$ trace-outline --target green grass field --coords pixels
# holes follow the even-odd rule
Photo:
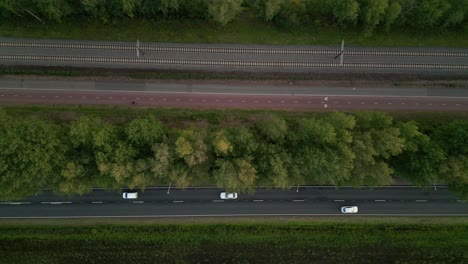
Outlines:
[[[342,31],[337,28],[319,28],[308,26],[293,28],[278,28],[257,18],[248,13],[243,13],[239,18],[224,27],[206,21],[196,20],[143,20],[124,18],[107,24],[94,20],[71,19],[64,21],[60,24],[41,24],[37,20],[21,18],[10,20],[4,19],[0,21],[0,36],[5,37],[32,38],[112,40],[119,41],[130,41],[163,42],[198,43],[227,43],[293,45],[340,45],[343,38],[347,45],[372,46],[431,46],[468,47],[468,39],[463,32],[429,31],[429,32],[398,30],[388,33],[376,32],[371,36],[366,36],[358,31]]]
[[[468,245],[468,225],[458,224],[370,224],[314,223],[264,224],[237,224],[131,225],[51,226],[0,226],[0,263],[163,263],[361,263],[463,263]]]

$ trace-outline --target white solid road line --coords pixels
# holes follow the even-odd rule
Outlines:
[[[0,217],[0,219],[63,219],[86,218],[167,218],[174,217],[172,218],[193,217],[240,217],[263,216],[332,216],[349,217],[349,214],[336,213],[331,214],[227,214],[187,215],[146,215],[124,216],[53,216],[31,217]],[[468,216],[468,214],[365,214],[359,213],[354,216]]]
[[[386,186],[365,186],[362,188],[371,188],[375,189],[390,188],[402,188],[417,189],[421,190],[421,188],[416,186],[406,185],[390,185]],[[300,185],[301,188],[323,188],[336,189],[336,187],[327,185],[322,186],[318,185]],[[187,189],[214,189],[218,190],[220,189],[215,186],[200,186],[198,187],[191,186],[184,188]],[[145,189],[166,189],[169,187],[167,186],[152,186],[148,187],[145,187]],[[254,188],[260,188],[258,189],[269,188],[274,188],[274,186],[254,186]],[[437,188],[447,188],[447,185],[436,185]],[[351,186],[341,186],[339,189],[351,188],[355,189]],[[297,186],[298,185],[293,185],[295,186],[289,186],[287,187],[295,190]],[[91,188],[94,190],[104,190],[101,188]],[[50,189],[44,189],[44,191],[50,191]]]
[[[174,201],[172,202],[174,203],[183,203],[185,201],[181,201],[178,200]]]
[[[385,202],[387,200],[373,200],[376,202]]]
[[[131,203],[138,204],[144,203],[144,201],[134,201]]]
[[[344,202],[346,200],[333,200],[336,202]]]
[[[304,202],[306,200],[293,200],[293,202]]]
[[[99,201],[97,202],[92,202],[92,204],[102,204],[104,202]]]
[[[416,202],[427,202],[427,200],[416,200]]]
[[[265,200],[253,200],[253,202],[263,202]]]
[[[70,204],[73,202],[41,202],[41,204],[55,204],[53,205],[60,204]]]
[[[310,97],[321,97],[326,96],[323,94],[307,94],[295,93],[294,96],[286,93],[282,94],[256,93],[230,93],[218,92],[220,93],[213,92],[209,93],[203,92],[180,92],[176,91],[172,92],[162,91],[142,91],[120,90],[90,90],[86,89],[82,90],[58,89],[31,88],[20,88],[0,87],[0,90],[5,89],[9,90],[12,89],[21,89],[21,91],[33,90],[48,91],[57,91],[80,92],[98,92],[105,93],[109,92],[116,93],[139,93],[162,94],[185,94],[208,95],[230,95],[253,96],[288,96],[295,97],[299,96]],[[366,97],[389,98],[408,98],[406,97],[415,98],[440,98],[455,99],[468,98],[468,96],[438,96],[416,95],[399,96],[397,95],[362,95],[350,94],[348,95],[328,95],[335,97]],[[113,99],[110,96],[109,99]]]
[[[31,204],[31,202],[0,202],[0,204],[11,205],[16,205],[27,204]]]
[[[212,202],[224,202],[224,200],[212,200]]]

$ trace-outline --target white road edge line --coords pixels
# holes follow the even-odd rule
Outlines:
[[[31,204],[31,202],[0,202],[0,204],[9,205],[16,205],[27,204]]]
[[[265,200],[253,200],[253,202],[263,202]]]
[[[102,204],[104,202],[99,201],[97,202],[90,202],[93,204]]]
[[[304,202],[306,200],[291,200],[294,202]]]
[[[174,201],[172,202],[174,203],[183,203],[185,201],[181,201],[178,200]]]
[[[264,216],[333,216],[348,217],[347,215],[339,213],[334,213],[332,214],[223,214],[201,215],[143,215],[127,216],[123,215],[103,216],[53,216],[31,217],[0,217],[0,219],[63,219],[86,218],[166,218],[173,217],[171,218],[190,217],[224,217],[233,216],[237,217]],[[468,216],[468,214],[359,214],[357,215],[368,216]]]
[[[144,203],[144,201],[134,201],[131,203],[138,204]]]
[[[344,202],[346,200],[333,200],[336,202]]]
[[[373,200],[376,202],[386,202],[386,200]]]
[[[429,200],[416,200],[416,202],[427,202]]]
[[[157,91],[138,91],[116,90],[86,90],[88,89],[81,90],[59,89],[53,89],[31,88],[12,88],[6,87],[4,88],[0,87],[0,90],[5,89],[21,89],[21,91],[33,90],[48,91],[60,91],[83,92],[93,92],[98,93],[100,92],[105,93],[109,92],[116,93],[138,93],[171,94],[184,94],[211,95],[231,95],[254,96],[262,95],[275,96],[286,96],[290,94],[280,94],[258,93],[247,93],[249,94],[241,93],[215,93],[193,92],[181,92],[173,91],[175,92]],[[401,96],[395,95],[354,95],[351,94],[347,95],[328,95],[335,97],[365,97],[394,98],[405,98],[409,97],[420,98],[449,98],[454,99],[467,98],[468,96],[461,96],[457,97],[451,96],[438,96],[416,95]],[[327,95],[321,94],[305,94],[295,93],[294,97],[295,96],[318,97],[323,97]]]
[[[55,204],[53,205],[60,204],[70,204],[73,202],[41,202],[41,204]]]

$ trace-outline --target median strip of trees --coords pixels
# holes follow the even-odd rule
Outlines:
[[[187,128],[179,124],[165,125],[154,115],[140,116],[128,122],[117,124],[106,122],[95,116],[84,115],[70,122],[59,121],[53,122],[49,118],[28,117],[14,118],[0,109],[0,199],[17,199],[32,195],[50,187],[55,192],[65,194],[85,194],[97,186],[110,190],[117,190],[126,187],[143,189],[147,186],[165,184],[181,188],[189,186],[210,183],[232,192],[254,192],[254,186],[272,185],[281,188],[309,183],[324,185],[380,186],[391,184],[394,175],[418,185],[429,187],[438,182],[444,182],[461,197],[466,197],[468,177],[468,120],[461,119],[434,125],[422,132],[415,121],[394,122],[390,116],[380,112],[326,113],[312,117],[294,117],[286,119],[276,114],[265,112],[250,116],[251,120],[219,126],[209,126],[203,118]],[[229,115],[217,121],[229,120]]]

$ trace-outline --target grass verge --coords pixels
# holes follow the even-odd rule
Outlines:
[[[310,26],[303,26],[280,28],[264,21],[245,11],[233,22],[223,27],[206,21],[191,19],[168,20],[162,19],[138,19],[122,18],[106,24],[96,20],[79,18],[69,19],[59,24],[45,24],[37,23],[37,20],[21,18],[0,20],[0,36],[22,38],[73,39],[109,40],[120,41],[129,41],[162,42],[197,43],[231,43],[254,44],[299,45],[340,45],[342,39],[346,40],[346,45],[371,46],[429,46],[468,47],[468,40],[463,32],[395,30],[389,33],[377,32],[370,36],[366,36],[360,31],[350,30],[342,32],[339,28],[333,27],[322,28]],[[255,25],[255,30],[252,30],[252,25]]]
[[[1,263],[128,263],[129,258],[135,263],[329,263],[462,263],[466,253],[468,230],[467,226],[462,224],[357,224],[327,223],[247,224],[196,224],[176,225],[172,224],[146,225],[102,225],[80,226],[0,226],[0,251],[2,255]]]

